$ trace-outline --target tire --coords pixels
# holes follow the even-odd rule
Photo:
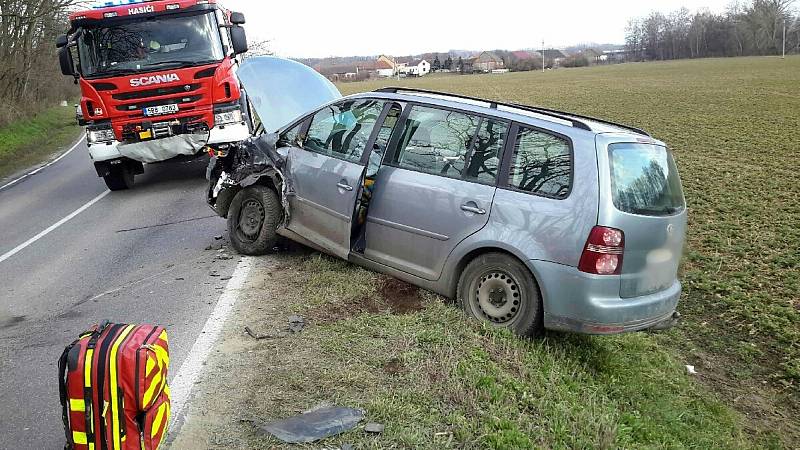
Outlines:
[[[521,336],[532,336],[540,334],[543,330],[543,307],[537,283],[528,269],[518,259],[502,253],[487,253],[477,257],[467,265],[460,276],[457,291],[458,302],[467,315],[497,327],[507,328]]]
[[[124,166],[123,167],[113,168],[109,174],[103,177],[104,180],[110,191],[118,191],[127,190],[133,188],[135,176],[133,170]]]
[[[276,231],[283,218],[283,208],[280,200],[276,192],[264,186],[250,186],[237,193],[232,202],[228,214],[228,230],[232,245],[241,254],[253,256],[268,254],[275,247],[279,239]]]

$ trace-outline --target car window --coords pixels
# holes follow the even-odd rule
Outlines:
[[[398,151],[395,158],[395,162],[399,167],[432,174],[458,178],[462,178],[467,151],[477,131],[479,117],[458,112],[419,106],[413,106],[404,125],[404,130],[398,145]]]
[[[473,150],[469,158],[469,164],[466,174],[466,179],[493,184],[496,180],[508,129],[508,124],[504,122],[491,119],[484,119],[481,123],[473,146]]]
[[[397,123],[402,112],[402,107],[398,104],[392,104],[390,109],[377,135],[376,140],[369,158],[367,177],[372,177],[378,172],[390,140],[393,131]]]
[[[380,114],[384,104],[382,101],[370,100],[350,100],[325,107],[314,115],[308,132],[304,148],[317,153],[354,162],[359,162],[364,151],[375,124]]]
[[[509,176],[509,184],[513,188],[544,196],[556,198],[565,198],[570,191],[572,180],[572,171],[571,150],[569,142],[562,138],[530,128],[520,127],[517,136]]]
[[[633,214],[659,216],[674,214],[682,210],[685,205],[680,180],[674,160],[670,151],[665,147],[647,144],[621,143],[609,145],[609,159],[610,165],[613,203],[619,210]]]
[[[278,146],[295,146],[301,130],[306,120],[304,119],[294,126],[288,130],[281,134],[280,138],[278,142]]]

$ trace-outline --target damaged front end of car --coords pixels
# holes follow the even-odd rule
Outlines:
[[[250,186],[261,185],[268,187],[279,194],[284,208],[283,223],[288,222],[290,215],[288,198],[292,192],[288,155],[289,147],[298,143],[282,141],[281,137],[287,126],[320,106],[341,98],[339,91],[330,81],[309,67],[295,61],[274,57],[257,57],[246,60],[239,69],[237,74],[247,94],[249,111],[256,124],[254,136],[244,141],[231,145],[224,149],[209,150],[211,158],[207,172],[208,185],[207,200],[212,209],[223,218],[227,217],[232,203],[237,193]]]
[[[252,138],[230,147],[226,153],[218,152],[213,152],[207,171],[207,178],[209,182],[207,196],[207,201],[210,207],[221,217],[227,217],[230,206],[234,198],[239,191],[252,185],[261,184],[274,189],[281,194],[284,205],[288,205],[287,196],[289,184],[285,182],[284,171],[288,161],[285,154],[281,155],[276,148],[279,137],[278,133],[271,133]],[[290,213],[287,207],[284,216],[287,221]]]

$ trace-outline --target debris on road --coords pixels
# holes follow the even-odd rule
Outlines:
[[[254,339],[257,340],[273,339],[277,337],[278,336],[267,335],[257,334],[252,331],[249,327],[250,326],[245,326],[245,327],[244,331],[250,336]]]
[[[297,315],[293,315],[288,318],[289,330],[293,333],[298,333],[302,331],[305,326],[305,319],[302,317]]]
[[[218,235],[214,237],[215,238],[213,239],[218,241],[223,239],[223,235]]]
[[[261,430],[286,443],[294,444],[301,443],[310,443],[345,432],[353,428],[364,419],[364,411],[359,409],[336,407],[322,409],[269,423],[262,426]]]
[[[383,432],[385,428],[385,425],[383,424],[371,422],[367,423],[364,429],[367,433],[379,434]]]

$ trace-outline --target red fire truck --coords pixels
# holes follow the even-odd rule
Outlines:
[[[81,90],[80,105],[86,125],[87,144],[96,169],[111,190],[131,189],[135,175],[143,173],[144,165],[180,158],[192,158],[203,153],[207,147],[222,149],[249,136],[251,128],[245,95],[235,74],[239,56],[247,51],[247,41],[243,26],[245,20],[242,14],[226,10],[214,0],[117,0],[100,3],[92,9],[71,13],[69,32],[56,40],[63,74],[74,77]]]

